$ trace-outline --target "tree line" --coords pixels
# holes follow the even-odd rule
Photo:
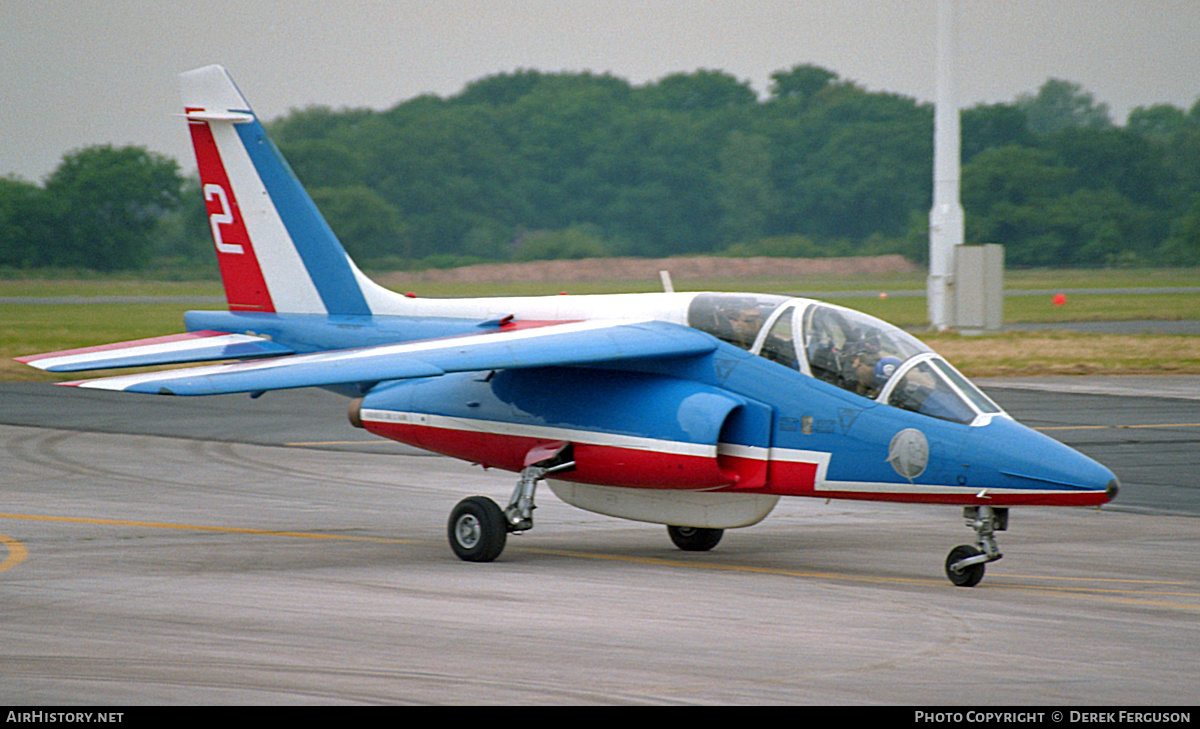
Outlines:
[[[482,78],[451,97],[420,96],[383,111],[314,107],[292,110],[267,128],[353,257],[366,268],[391,269],[554,258],[711,254],[815,257],[899,252],[920,263],[927,259],[932,167],[933,107],[899,95],[868,90],[819,66],[803,65],[775,73],[765,98],[727,72],[706,70],[674,74],[640,86],[607,74],[519,71]],[[1075,83],[1053,79],[1010,103],[979,105],[962,111],[962,194],[968,244],[1002,243],[1010,265],[1200,265],[1200,100],[1188,110],[1164,104],[1138,108],[1118,127],[1107,107]],[[165,266],[211,268],[209,229],[198,181],[183,177],[175,161],[138,147],[97,146],[70,152],[42,185],[0,177],[0,268],[79,267],[110,271]]]

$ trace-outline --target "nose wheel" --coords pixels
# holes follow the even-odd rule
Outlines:
[[[994,537],[994,532],[1007,530],[1008,509],[985,506],[964,507],[963,515],[967,525],[976,531],[976,545],[960,545],[951,550],[946,560],[945,567],[946,575],[954,585],[962,587],[972,587],[978,584],[984,576],[986,563],[998,560],[1002,557]]]

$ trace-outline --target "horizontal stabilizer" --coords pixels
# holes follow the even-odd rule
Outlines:
[[[624,361],[696,356],[712,352],[717,345],[715,338],[696,330],[662,322],[579,322],[506,332],[500,332],[282,357],[275,359],[115,377],[61,384],[90,388],[169,395],[206,395],[347,384],[373,384],[382,381],[437,376],[447,373],[537,367],[594,365]]]
[[[201,331],[14,358],[18,361],[49,372],[73,372],[103,369],[137,367],[231,359],[258,358],[293,354],[294,350],[260,337],[212,331]]]

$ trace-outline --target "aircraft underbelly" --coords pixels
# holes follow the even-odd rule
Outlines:
[[[724,529],[750,526],[759,522],[769,514],[780,498],[775,495],[738,493],[688,492],[619,488],[557,482],[552,480],[548,484],[554,494],[567,503],[582,509],[611,516],[639,521],[701,528]]]

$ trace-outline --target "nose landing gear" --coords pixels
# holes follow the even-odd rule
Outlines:
[[[985,506],[970,506],[964,508],[963,515],[967,525],[974,529],[977,535],[976,546],[968,545],[960,545],[951,550],[946,560],[945,567],[946,575],[954,585],[962,587],[973,587],[981,581],[984,575],[986,563],[995,561],[1003,557],[994,538],[994,532],[1007,530],[1008,509]]]

